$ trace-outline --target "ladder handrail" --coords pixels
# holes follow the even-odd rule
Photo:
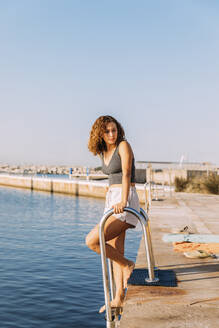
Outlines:
[[[112,328],[113,326],[112,316],[111,309],[110,301],[109,284],[108,272],[107,268],[106,255],[105,243],[104,230],[104,226],[106,221],[110,216],[114,214],[114,210],[110,209],[105,213],[100,221],[99,226],[99,237],[101,254],[102,270],[103,277],[104,293],[105,298],[106,314],[107,328]],[[140,221],[144,237],[146,255],[148,266],[149,279],[147,279],[148,283],[157,281],[158,279],[154,277],[154,260],[151,241],[150,232],[148,225],[149,218],[145,212],[141,207],[140,213],[134,209],[129,207],[124,207],[124,211],[128,212],[136,216],[138,219]],[[112,287],[112,281],[111,284]]]

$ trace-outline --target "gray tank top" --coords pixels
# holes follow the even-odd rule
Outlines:
[[[121,160],[120,156],[118,152],[119,147],[118,145],[114,152],[108,165],[105,165],[104,160],[103,154],[101,155],[102,163],[102,172],[107,175],[109,175],[109,186],[113,184],[122,184],[122,169]],[[131,183],[134,182],[135,182],[135,163],[134,156],[132,160],[131,177]]]

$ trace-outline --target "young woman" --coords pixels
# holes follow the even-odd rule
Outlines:
[[[99,155],[102,161],[102,171],[109,176],[109,189],[106,196],[105,211],[114,208],[114,213],[106,222],[104,232],[106,244],[106,256],[113,261],[113,269],[116,287],[116,293],[115,297],[111,302],[111,307],[121,307],[123,303],[125,295],[125,289],[127,286],[127,282],[134,268],[134,263],[124,257],[124,250],[125,234],[127,229],[136,227],[138,220],[134,215],[123,211],[124,207],[129,206],[139,211],[139,201],[135,186],[135,166],[133,153],[130,145],[125,139],[125,133],[120,123],[114,118],[110,116],[100,116],[93,125],[91,131],[88,146],[89,150],[95,155]],[[89,248],[99,254],[100,253],[99,236],[99,225],[97,224],[86,237],[86,243]],[[100,308],[99,312],[105,311],[105,305]]]

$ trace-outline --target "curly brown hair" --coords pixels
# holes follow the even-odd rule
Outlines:
[[[118,145],[121,141],[125,140],[125,133],[123,128],[119,122],[114,118],[112,116],[106,115],[104,116],[100,116],[94,123],[92,127],[90,132],[90,136],[88,144],[88,148],[95,156],[98,154],[103,154],[103,152],[107,150],[106,144],[104,140],[103,139],[103,135],[106,130],[106,128],[107,124],[113,122],[115,123],[117,127],[118,133],[116,144]]]

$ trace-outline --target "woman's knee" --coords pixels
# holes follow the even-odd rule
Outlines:
[[[97,251],[99,248],[99,242],[89,233],[86,237],[85,241],[88,248],[89,248],[94,251]]]

